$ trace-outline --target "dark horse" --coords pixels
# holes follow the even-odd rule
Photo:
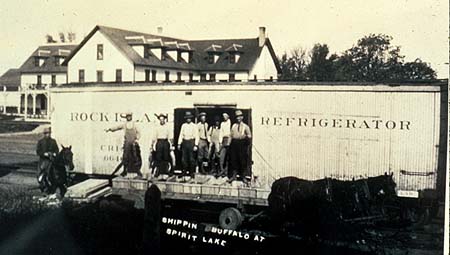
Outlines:
[[[269,206],[269,214],[277,223],[282,225],[287,223],[291,225],[296,226],[295,229],[302,229],[302,234],[306,236],[314,236],[323,229],[326,232],[332,224],[338,224],[343,221],[373,216],[382,213],[382,208],[384,201],[396,195],[395,190],[396,185],[391,175],[386,174],[378,176],[357,180],[345,181],[328,178],[312,181],[304,180],[294,177],[286,177],[276,180],[272,185],[271,193],[268,198]]]
[[[54,194],[58,188],[61,196],[62,197],[66,194],[69,176],[69,171],[72,171],[74,169],[73,158],[73,154],[71,150],[71,146],[67,147],[62,146],[61,150],[52,161],[51,167],[50,167],[48,175],[48,182],[49,186],[47,190],[49,194]]]

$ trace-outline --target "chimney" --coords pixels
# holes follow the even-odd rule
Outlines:
[[[161,35],[163,32],[163,27],[159,26],[158,28],[157,26],[157,34]]]
[[[258,36],[259,42],[259,47],[260,47],[264,46],[266,39],[266,28],[264,27],[259,27],[259,38]]]

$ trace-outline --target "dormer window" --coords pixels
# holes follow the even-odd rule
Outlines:
[[[214,55],[212,54],[211,53],[208,57],[208,63],[210,64],[214,64],[215,63],[214,59]]]
[[[230,64],[234,64],[238,62],[240,57],[240,55],[242,51],[243,46],[238,44],[233,44],[224,51],[227,51],[229,54],[229,62]]]
[[[43,66],[44,62],[45,62],[45,58],[37,57],[35,59],[35,66],[38,67]]]
[[[220,54],[222,54],[222,46],[220,45],[213,44],[204,50],[207,52],[208,52],[208,62],[209,64],[213,64],[217,62],[219,58]]]
[[[236,55],[234,54],[230,54],[229,59],[230,64],[235,64],[236,62]]]
[[[163,49],[161,52],[161,60],[163,61],[167,59],[167,55],[166,57],[167,51]]]
[[[63,63],[64,59],[64,57],[57,57],[59,56],[55,57],[54,62],[55,60],[55,66],[59,66]]]
[[[144,52],[143,56],[146,60],[147,59],[150,57],[150,49],[146,46],[144,46]]]

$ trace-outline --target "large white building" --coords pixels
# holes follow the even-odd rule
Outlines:
[[[23,114],[25,117],[46,119],[48,117],[49,95],[48,88],[67,83],[67,66],[63,65],[64,60],[76,46],[75,44],[60,44],[54,43],[40,46],[32,53],[18,69],[10,69],[0,77],[0,85],[2,89],[1,97],[2,101],[0,108],[1,113]]]
[[[266,36],[265,27],[260,28],[258,37],[247,39],[206,40],[185,40],[157,35],[143,33],[102,26],[96,26],[80,44],[67,58],[63,64],[67,64],[68,78],[68,83],[83,83],[128,82],[132,83],[143,82],[167,82],[224,81],[252,81],[276,80],[280,71],[277,59],[269,39]]]

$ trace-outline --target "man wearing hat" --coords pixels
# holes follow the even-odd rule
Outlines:
[[[109,132],[114,132],[120,130],[124,130],[124,141],[122,161],[123,166],[124,170],[121,175],[126,176],[128,172],[137,173],[138,177],[142,177],[142,174],[140,170],[142,163],[138,141],[140,137],[140,133],[138,128],[136,126],[134,121],[132,121],[132,114],[130,111],[125,114],[126,116],[126,121],[125,123],[112,128],[109,128],[104,131]]]
[[[195,168],[196,162],[194,157],[194,153],[197,149],[198,141],[198,133],[197,126],[192,122],[194,117],[191,112],[186,112],[184,117],[185,121],[181,127],[180,133],[178,139],[178,150],[182,150],[183,177],[188,173],[189,173],[191,177],[194,177],[195,172]]]
[[[157,170],[155,177],[158,177],[161,173],[163,176],[168,174],[173,176],[173,166],[171,169],[170,174],[168,171],[171,158],[170,152],[172,147],[172,143],[173,141],[171,129],[169,127],[166,122],[168,118],[168,114],[164,114],[154,114],[159,120],[159,124],[155,127],[154,136],[152,143],[152,149],[155,153],[155,166]]]
[[[198,156],[197,160],[199,168],[199,172],[203,174],[206,174],[205,170],[204,165],[207,161],[208,163],[209,148],[210,138],[208,134],[208,124],[206,121],[206,113],[202,112],[199,114],[199,118],[200,122],[197,124],[198,130],[198,135],[199,139],[198,144]]]
[[[232,172],[232,176],[229,181],[230,182],[234,181],[239,174],[239,179],[248,184],[251,180],[251,170],[249,166],[249,147],[251,143],[251,137],[252,139],[251,131],[248,125],[243,122],[243,112],[237,109],[235,113],[236,117],[236,123],[231,127],[231,131],[230,136],[231,136],[230,153],[230,168]]]
[[[208,131],[208,135],[210,138],[209,155],[209,159],[211,163],[211,168],[217,177],[219,177],[223,171],[223,166],[221,166],[220,161],[220,152],[222,145],[222,133],[220,127],[220,125],[221,121],[219,116],[214,117],[214,125],[211,126]]]
[[[47,179],[49,174],[50,169],[52,166],[52,161],[59,151],[57,144],[55,139],[51,138],[51,128],[49,127],[44,129],[44,137],[38,141],[37,146],[36,152],[39,157],[38,168],[38,174],[37,179],[38,177],[39,188],[43,191],[49,188],[49,183]]]
[[[229,154],[228,154],[230,142],[231,121],[229,116],[226,112],[222,114],[223,120],[220,125],[220,128],[222,140],[222,145],[220,149],[220,165],[221,171],[219,175],[223,177],[227,175],[228,163]]]

